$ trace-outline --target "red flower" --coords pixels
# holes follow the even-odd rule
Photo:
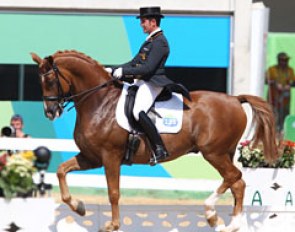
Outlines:
[[[7,160],[7,153],[6,153],[0,156],[0,172],[6,164]]]
[[[295,142],[288,140],[283,140],[282,142],[281,140],[281,145],[282,145],[290,147],[295,147]]]
[[[244,147],[249,145],[251,141],[250,140],[246,140],[242,142],[239,143]]]

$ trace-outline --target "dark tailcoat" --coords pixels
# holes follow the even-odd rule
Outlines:
[[[157,86],[165,87],[172,91],[178,92],[182,93],[185,97],[190,98],[187,89],[181,85],[175,83],[171,80],[166,77],[165,72],[165,67],[164,67],[170,51],[169,46],[167,40],[162,31],[159,31],[153,35],[146,41],[142,45],[137,55],[129,62],[122,65],[123,71],[123,77],[129,79],[140,79],[154,84]]]

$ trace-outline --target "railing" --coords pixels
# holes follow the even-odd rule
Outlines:
[[[40,146],[46,146],[49,150],[54,151],[55,151],[78,152],[79,150],[74,141],[75,140],[67,139],[52,139],[30,138],[12,138],[2,137],[4,138],[0,138],[0,150],[33,150]]]

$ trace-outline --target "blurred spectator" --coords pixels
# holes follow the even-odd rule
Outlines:
[[[290,89],[291,85],[295,82],[294,70],[289,66],[289,60],[290,58],[287,53],[282,52],[277,55],[277,64],[269,67],[266,73],[266,79],[268,83],[269,87],[269,91],[268,100],[272,106],[276,116],[277,124],[278,131],[282,131],[285,117],[289,114],[290,98]]]
[[[15,132],[15,137],[18,138],[24,138],[31,137],[27,134],[25,134],[23,130],[24,126],[24,121],[21,115],[17,114],[16,114],[12,116],[10,122],[10,126],[12,126],[14,128]]]

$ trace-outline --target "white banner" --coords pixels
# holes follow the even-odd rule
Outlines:
[[[38,147],[40,146],[44,146],[48,148],[49,150],[54,151],[76,152],[79,152],[79,150],[74,141],[75,140],[69,139],[52,139],[30,138],[14,138],[2,137],[4,138],[0,138],[0,150],[34,150]]]

